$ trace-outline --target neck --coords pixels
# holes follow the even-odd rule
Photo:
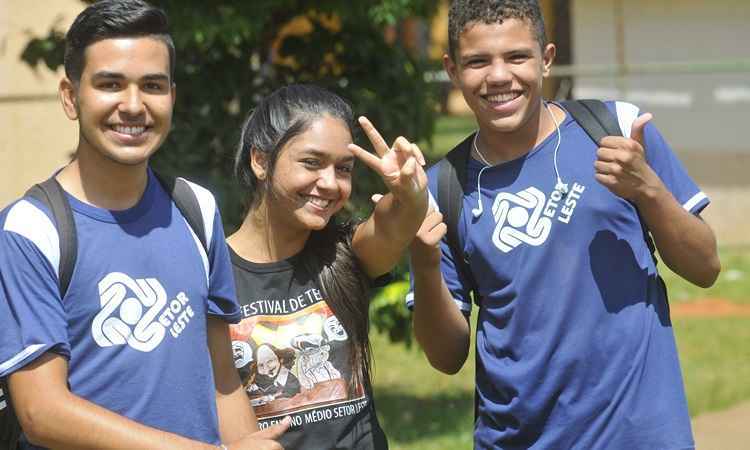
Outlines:
[[[100,155],[92,158],[91,152],[82,152],[79,147],[76,158],[57,175],[57,180],[66,191],[83,202],[98,207],[111,210],[123,210],[135,206],[141,198],[147,186],[147,161],[142,164],[130,166],[109,160]]]
[[[267,263],[281,261],[297,254],[302,250],[310,234],[310,230],[303,232],[292,230],[273,218],[266,203],[262,203],[249,211],[239,229],[227,238],[227,243],[241,257],[249,261],[259,263]]]
[[[509,132],[499,131],[488,125],[479,124],[479,134],[476,140],[476,146],[483,156],[492,164],[498,164],[518,158],[528,153],[549,136],[556,131],[556,126],[544,104],[540,103],[536,111],[527,122],[517,129]],[[553,104],[547,106],[560,124],[565,116],[565,113]],[[478,160],[483,159],[475,155]]]

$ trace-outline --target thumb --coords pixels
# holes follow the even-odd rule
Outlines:
[[[288,416],[278,423],[271,426],[263,430],[254,433],[251,435],[255,438],[275,440],[287,431],[291,424],[291,418]]]
[[[633,123],[631,129],[630,138],[636,141],[643,147],[645,152],[644,134],[644,130],[645,126],[654,116],[650,113],[644,113],[637,118]]]
[[[374,194],[371,197],[372,202],[376,204],[383,198],[383,195],[378,193]]]

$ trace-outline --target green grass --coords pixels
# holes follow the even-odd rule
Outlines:
[[[433,137],[432,147],[424,143],[420,143],[420,147],[424,152],[426,157],[432,161],[436,161],[476,129],[476,123],[473,116],[440,116],[436,122],[435,134]]]
[[[703,412],[725,409],[738,401],[750,399],[750,318],[675,318],[672,323],[676,335],[690,413],[693,417]]]
[[[668,286],[671,302],[688,302],[703,298],[721,298],[737,303],[746,304],[750,303],[750,248],[723,248],[719,251],[722,265],[722,271],[715,285],[708,289],[702,289],[689,283],[673,273],[663,264],[659,263],[659,270]]]

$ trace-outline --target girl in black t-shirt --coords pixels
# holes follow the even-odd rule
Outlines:
[[[239,301],[247,306],[245,320],[233,329],[232,338],[252,345],[258,366],[257,389],[271,389],[263,379],[281,367],[268,349],[275,348],[296,352],[284,379],[293,380],[294,390],[285,391],[284,397],[256,407],[260,423],[277,419],[292,414],[294,424],[280,440],[288,448],[337,448],[382,449],[388,447],[373,410],[369,382],[371,358],[368,331],[368,292],[373,280],[390,271],[417,232],[429,207],[423,156],[417,146],[400,136],[390,147],[365,117],[358,120],[377,153],[372,154],[352,143],[353,114],[349,105],[335,94],[311,85],[292,85],[277,90],[262,101],[244,123],[235,162],[235,173],[246,194],[247,213],[240,228],[228,238],[235,266]],[[357,158],[381,176],[389,192],[377,198],[373,213],[362,223],[336,223],[335,216],[348,201],[352,187],[352,170]]]

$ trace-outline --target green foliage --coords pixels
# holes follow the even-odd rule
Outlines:
[[[230,175],[241,122],[261,98],[280,86],[294,82],[311,82],[327,87],[350,101],[357,115],[367,115],[389,141],[402,134],[414,140],[428,140],[433,132],[436,98],[433,86],[424,81],[425,62],[409,54],[399,42],[390,45],[384,38],[384,25],[397,23],[408,16],[428,18],[435,10],[438,0],[409,0],[365,1],[323,0],[312,2],[297,0],[256,0],[251,2],[183,0],[152,0],[153,4],[167,10],[177,51],[175,78],[178,92],[173,129],[163,148],[153,159],[154,166],[164,172],[185,176],[209,187],[219,198],[227,230],[234,230],[241,220],[243,196]],[[62,64],[63,32],[55,28],[45,36],[31,39],[22,58],[32,66],[43,63],[54,70]],[[361,214],[369,210],[369,198],[372,193],[384,189],[378,177],[365,168],[356,173],[355,191],[348,210]],[[310,25],[307,33],[279,39],[279,31],[298,15],[307,17]],[[368,148],[370,144],[358,136],[354,139]]]
[[[411,347],[413,340],[412,326],[411,321],[411,314],[406,308],[404,304],[405,297],[409,290],[409,281],[408,279],[393,282],[383,288],[375,295],[370,304],[370,316],[371,324],[380,334],[387,334],[391,342],[399,342],[405,344],[407,348]]]

